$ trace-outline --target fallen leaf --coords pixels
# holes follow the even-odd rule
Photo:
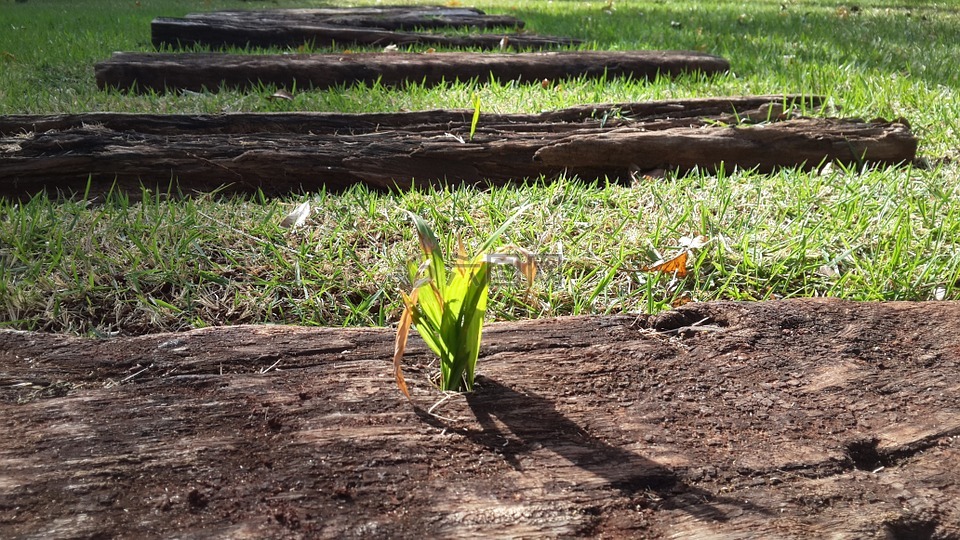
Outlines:
[[[297,206],[293,211],[286,215],[280,223],[280,227],[294,229],[302,226],[311,212],[311,208],[309,202],[304,202]]]
[[[709,239],[702,235],[698,235],[694,236],[682,236],[678,242],[680,246],[689,249],[698,249],[703,247],[709,243]]]
[[[688,257],[688,250],[683,250],[680,254],[669,260],[660,262],[653,265],[640,267],[640,270],[644,272],[657,272],[673,274],[677,277],[685,277],[687,273],[686,265]]]
[[[837,278],[840,274],[838,269],[834,264],[833,266],[825,264],[819,267],[817,272],[821,275],[828,278]]]
[[[295,98],[291,93],[284,89],[280,89],[268,97],[268,99],[275,100],[286,100],[291,101]]]
[[[538,271],[538,267],[536,257],[534,253],[523,248],[517,248],[525,258],[518,262],[518,268],[526,280],[527,285],[526,294],[529,294],[532,289],[533,283]]]
[[[630,171],[632,181],[637,181],[641,179],[647,181],[653,181],[665,179],[667,175],[667,170],[663,168],[658,168],[641,170],[635,166],[631,166]]]
[[[418,289],[414,289],[411,295],[408,297],[404,294],[404,299],[405,307],[402,313],[398,328],[395,342],[394,361],[394,374],[399,388],[409,401],[411,398],[409,391],[402,373],[402,368],[401,363],[404,353],[413,319],[413,310],[416,303]]]

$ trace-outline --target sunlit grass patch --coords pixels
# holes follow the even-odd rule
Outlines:
[[[493,0],[474,3],[481,8],[526,19],[529,31],[586,38],[585,49],[690,49],[723,55],[732,62],[732,73],[714,77],[695,75],[644,80],[578,78],[531,84],[476,79],[433,86],[344,85],[329,89],[295,88],[290,101],[269,98],[278,89],[267,84],[248,91],[131,94],[97,90],[92,65],[118,50],[149,51],[149,20],[203,9],[308,7],[312,2],[186,1],[52,1],[3,4],[0,38],[0,114],[112,111],[154,113],[292,112],[297,111],[392,112],[445,108],[474,109],[476,96],[484,113],[536,112],[579,104],[730,95],[796,93],[825,95],[830,107],[814,114],[907,119],[920,140],[920,155],[929,168],[786,170],[767,175],[737,170],[673,175],[622,185],[563,177],[494,189],[454,188],[383,194],[362,187],[271,199],[256,196],[175,198],[152,192],[94,200],[37,198],[26,203],[0,202],[0,327],[94,334],[135,333],[247,322],[317,325],[394,325],[404,309],[399,292],[409,288],[404,271],[418,245],[405,211],[415,212],[433,225],[444,253],[456,252],[455,238],[476,247],[521,205],[528,208],[502,239],[540,255],[540,272],[530,291],[510,268],[492,268],[487,321],[576,314],[658,311],[687,300],[757,300],[805,296],[832,296],[861,300],[960,298],[958,187],[960,79],[954,63],[960,54],[960,11],[941,2],[859,1],[857,10],[818,0],[783,2],[699,2],[617,1],[514,4]],[[692,253],[684,277],[640,270],[683,249],[683,239],[702,236],[710,242]],[[306,200],[314,209],[302,227],[290,231],[277,225],[288,212]]]

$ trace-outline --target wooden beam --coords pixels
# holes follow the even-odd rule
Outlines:
[[[578,39],[544,36],[528,33],[449,35],[421,31],[449,28],[468,28],[483,30],[524,27],[523,21],[509,16],[488,15],[475,8],[419,7],[399,7],[294,9],[251,11],[224,11],[189,14],[183,18],[156,18],[152,23],[152,42],[157,47],[182,47],[201,45],[217,48],[236,47],[296,47],[306,44],[317,46],[365,45],[374,46],[422,44],[449,47],[478,47],[486,49],[499,49],[503,37],[507,37],[506,44],[515,50],[565,47],[582,43]]]
[[[165,187],[173,178],[183,190],[209,191],[226,184],[238,192],[256,189],[277,193],[324,188],[339,189],[360,182],[379,189],[408,188],[428,184],[498,185],[525,179],[552,178],[564,173],[587,179],[629,180],[635,171],[654,169],[688,170],[742,167],[766,172],[781,167],[815,168],[824,162],[893,164],[913,161],[918,143],[904,123],[830,119],[793,119],[781,100],[738,109],[703,117],[692,115],[692,111],[723,110],[722,99],[689,102],[686,113],[682,104],[620,104],[609,108],[583,107],[537,115],[482,115],[474,138],[470,140],[470,110],[368,115],[304,114],[287,115],[157,116],[113,115],[0,119],[0,125],[7,134],[0,138],[0,194],[29,194],[44,189],[82,189],[89,177],[99,184],[120,180],[134,186],[142,182]],[[630,111],[660,110],[646,117]],[[736,99],[742,105],[763,100]],[[569,121],[543,121],[551,116]],[[23,133],[28,124],[36,131]]]
[[[242,55],[215,53],[114,53],[111,58],[95,65],[95,74],[98,87],[137,91],[202,90],[217,91],[220,87],[245,88],[265,84],[289,88],[325,88],[355,84],[371,84],[398,85],[409,82],[433,85],[444,82],[495,79],[503,81],[515,80],[526,82],[575,78],[629,77],[643,79],[693,72],[715,74],[729,70],[729,62],[719,56],[687,51],[572,51],[568,52],[500,54],[448,53],[367,53],[294,55]]]
[[[168,47],[186,47],[201,45],[219,49],[233,47],[287,47],[294,48],[304,45],[323,47],[355,45],[384,47],[390,45],[404,46],[417,45],[457,48],[479,48],[489,50],[505,48],[518,50],[529,49],[547,49],[574,46],[582,42],[578,39],[515,33],[450,35],[314,24],[290,26],[264,24],[259,26],[251,24],[223,22],[214,23],[201,20],[158,18],[152,22],[153,43],[157,48]]]
[[[396,113],[347,113],[325,112],[269,113],[235,113],[207,115],[115,113],[108,112],[56,115],[0,115],[0,135],[12,136],[52,130],[62,130],[95,125],[117,131],[134,131],[153,134],[280,133],[311,133],[334,134],[346,131],[355,134],[382,131],[386,129],[435,130],[447,124],[456,130],[471,119],[473,110],[454,109],[450,110],[431,110]],[[771,120],[776,120],[786,111],[803,109],[813,111],[822,106],[823,97],[814,95],[760,95],[591,104],[581,105],[530,114],[482,114],[484,127],[506,130],[571,130],[602,123],[608,126],[640,122],[661,125],[668,120],[679,122],[687,120],[699,125],[703,119],[755,114],[760,110],[772,112]],[[769,120],[765,115],[756,121]]]
[[[770,172],[778,168],[794,166],[809,170],[830,161],[855,166],[859,161],[877,163],[902,163],[914,160],[917,143],[907,127],[899,123],[872,123],[842,119],[810,119],[806,118],[763,125],[716,127],[677,128],[661,131],[639,131],[628,128],[620,128],[601,133],[576,133],[545,145],[534,153],[533,159],[548,168],[565,166],[586,169],[602,167],[619,168],[704,168],[711,170],[722,162],[729,168],[756,169],[761,172]]]
[[[267,10],[231,10],[191,13],[184,16],[183,20],[218,22],[222,21],[249,24],[293,25],[302,24],[317,24],[398,30],[467,28],[483,30],[499,28],[524,28],[525,22],[512,16],[486,14],[483,10],[471,7],[422,6],[366,6],[368,7],[275,9]]]
[[[392,372],[393,330],[386,328],[310,328],[272,325],[206,328],[185,332],[102,339],[0,330],[0,505],[2,538],[381,538],[518,538],[590,537],[631,538],[955,538],[960,520],[960,362],[957,335],[943,330],[960,326],[960,307],[956,302],[876,303],[816,299],[777,302],[692,304],[657,316],[576,317],[494,324],[485,329],[476,389],[470,394],[441,396],[429,383],[437,362],[421,339],[412,338],[404,363],[414,402],[408,402],[396,388]]]

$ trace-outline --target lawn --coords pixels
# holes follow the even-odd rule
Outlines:
[[[920,140],[920,163],[914,166],[853,171],[835,167],[811,173],[787,170],[766,176],[743,170],[675,175],[627,186],[580,182],[576,177],[487,190],[458,188],[381,194],[358,186],[342,193],[313,193],[279,198],[197,195],[183,199],[161,193],[115,194],[105,199],[38,196],[29,201],[0,201],[0,327],[97,335],[131,334],[236,323],[283,323],[313,325],[390,325],[400,317],[407,263],[418,258],[416,238],[404,209],[428,218],[449,250],[460,240],[475,247],[522,205],[530,206],[503,238],[542,255],[543,268],[528,296],[523,279],[504,268],[496,275],[491,293],[490,317],[500,320],[588,313],[655,312],[689,300],[762,300],[793,297],[829,296],[860,300],[960,299],[960,216],[957,209],[960,28],[960,9],[943,2],[866,1],[848,5],[816,1],[727,1],[537,2],[481,1],[471,5],[524,19],[531,31],[586,39],[586,49],[690,49],[719,54],[731,60],[732,73],[718,77],[689,76],[651,81],[577,79],[548,86],[466,81],[435,88],[364,86],[318,91],[299,89],[293,101],[271,100],[272,87],[246,92],[131,95],[96,90],[92,65],[115,51],[149,51],[150,19],[202,10],[323,5],[310,1],[62,0],[0,1],[0,114],[40,114],[103,111],[206,113],[234,111],[394,111],[471,107],[477,94],[484,112],[529,112],[588,103],[749,94],[802,93],[824,95],[830,105],[822,114],[907,119]],[[694,251],[689,274],[681,280],[639,269],[683,248],[684,238],[702,237],[708,242]],[[282,217],[306,200],[314,211],[301,229],[281,228]]]

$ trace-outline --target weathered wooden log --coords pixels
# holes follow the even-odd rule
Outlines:
[[[359,134],[395,129],[411,131],[461,130],[474,113],[470,109],[416,111],[399,113],[347,113],[325,112],[269,113],[234,113],[215,115],[139,114],[106,112],[59,115],[0,115],[0,137],[92,126],[98,126],[116,131],[131,131],[155,134],[296,133],[334,134],[341,133]],[[593,104],[581,105],[530,114],[482,114],[483,127],[508,131],[560,131],[600,125],[610,127],[626,124],[654,129],[670,121],[689,126],[703,125],[703,119],[750,118],[757,122],[780,120],[786,111],[795,109],[818,110],[822,105],[824,97],[812,95],[761,95]]]
[[[111,58],[95,65],[95,77],[99,87],[137,91],[202,90],[217,91],[220,87],[247,88],[261,84],[271,84],[288,88],[327,88],[358,83],[396,85],[412,82],[432,85],[459,80],[541,81],[581,77],[630,77],[642,79],[692,72],[715,74],[729,70],[729,62],[720,57],[703,53],[682,51],[570,51],[548,53],[484,54],[462,53],[372,53],[280,55],[241,55],[214,53],[114,53]]]
[[[230,11],[190,14],[183,18],[156,18],[152,23],[152,42],[158,48],[203,45],[215,48],[238,47],[297,47],[302,45],[327,46],[348,44],[381,46],[422,44],[449,47],[473,47],[498,50],[504,45],[514,49],[536,49],[566,47],[579,44],[581,40],[562,37],[543,36],[530,33],[451,35],[417,32],[404,32],[400,30],[465,27],[488,29],[507,27],[522,28],[523,22],[513,17],[485,15],[482,11],[470,8],[427,8],[380,8],[304,9],[258,11]]]
[[[367,6],[369,7],[280,9],[262,10],[229,10],[186,14],[183,19],[192,21],[229,22],[258,25],[263,24],[275,25],[319,24],[394,30],[440,29],[451,28],[472,28],[482,30],[501,28],[524,28],[525,22],[512,16],[486,14],[483,10],[472,7],[425,6]]]
[[[601,133],[576,133],[542,147],[534,153],[533,159],[548,169],[572,165],[574,170],[607,167],[614,169],[635,168],[689,169],[695,167],[711,170],[722,162],[729,168],[756,169],[761,172],[769,172],[784,166],[795,166],[809,170],[830,161],[851,165],[866,162],[886,164],[910,162],[915,158],[917,143],[906,125],[899,123],[871,123],[839,119],[799,119],[763,125],[719,128],[681,128],[659,131],[638,131],[628,128],[617,128]]]
[[[738,538],[954,538],[960,535],[960,343],[956,334],[942,330],[960,325],[960,305],[954,302],[877,304],[816,299],[752,304],[693,304],[659,316],[578,317],[491,325],[485,333],[474,393],[441,398],[427,381],[437,368],[425,344],[414,338],[407,351],[407,372],[414,403],[406,402],[392,381],[392,330],[246,326],[103,340],[0,330],[0,538],[178,537],[183,538],[485,537]]]
[[[685,116],[644,119],[613,108],[587,122],[539,123],[534,115],[518,115],[520,122],[509,122],[510,115],[481,116],[475,137],[469,141],[470,112],[449,110],[438,114],[445,122],[402,126],[397,116],[377,115],[385,125],[368,118],[349,124],[350,115],[333,115],[331,124],[325,124],[324,115],[299,115],[276,122],[278,115],[239,115],[248,132],[224,127],[228,118],[181,117],[181,131],[169,129],[176,122],[172,117],[147,119],[140,131],[127,131],[135,119],[122,116],[107,117],[108,124],[88,124],[82,118],[37,120],[36,125],[58,125],[66,129],[0,137],[0,193],[16,197],[46,189],[81,190],[89,178],[101,184],[118,180],[136,188],[140,182],[167,187],[172,178],[183,190],[208,191],[229,184],[231,192],[260,189],[269,194],[324,188],[336,190],[360,182],[379,189],[404,189],[427,184],[497,185],[527,179],[552,178],[564,173],[586,179],[628,180],[637,169],[713,170],[721,165],[770,171],[778,167],[814,168],[825,162],[895,164],[914,160],[918,144],[906,124],[830,119],[800,119],[777,121],[783,105],[769,105],[705,119]],[[736,119],[753,119],[763,124],[722,127],[716,123]],[[296,127],[291,131],[277,131],[277,126]],[[585,108],[569,114],[585,114]]]
[[[152,23],[153,43],[157,48],[202,45],[214,48],[245,47],[297,47],[307,44],[318,47],[340,45],[396,46],[423,45],[457,48],[478,48],[490,50],[506,48],[513,49],[546,49],[572,46],[579,44],[580,40],[569,38],[537,35],[528,33],[453,35],[395,31],[372,28],[357,28],[331,25],[301,24],[294,26],[264,24],[260,25],[228,22],[163,18],[156,18]]]

